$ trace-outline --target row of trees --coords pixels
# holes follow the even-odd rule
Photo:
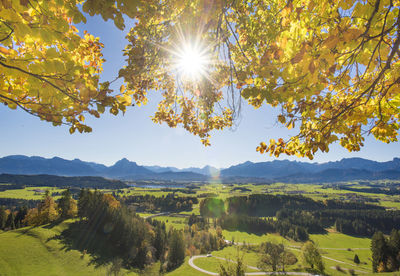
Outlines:
[[[266,271],[270,269],[275,273],[276,271],[280,274],[285,274],[285,270],[287,266],[296,264],[298,260],[295,254],[288,248],[282,244],[278,244],[271,242],[265,242],[257,246],[246,246],[247,249],[258,254],[258,267]],[[324,274],[325,266],[322,260],[322,257],[316,245],[312,242],[308,241],[303,246],[301,250],[301,257],[304,267],[310,272]],[[238,249],[236,257],[234,260],[227,260],[226,265],[220,263],[219,271],[219,275],[224,276],[245,276],[246,265],[243,260],[243,256]]]
[[[182,197],[178,196],[174,193],[169,193],[165,196],[157,197],[153,195],[141,195],[125,196],[120,198],[121,202],[127,205],[131,205],[136,206],[137,211],[151,212],[155,211],[168,212],[166,211],[173,212],[188,211],[192,210],[192,205],[198,203],[198,199],[195,197]]]
[[[287,265],[292,265],[298,262],[296,256],[286,247],[282,244],[277,244],[270,242],[265,242],[260,245],[259,250],[260,256],[258,264],[259,268],[271,268],[274,272],[280,270],[284,272]],[[301,257],[305,266],[310,268],[311,270],[322,273],[324,272],[325,268],[320,252],[316,245],[311,241],[307,241],[303,246],[301,250]]]

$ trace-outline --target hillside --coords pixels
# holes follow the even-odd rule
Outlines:
[[[53,238],[67,228],[71,220],[52,227],[48,225],[34,228],[29,227],[23,228],[17,230],[0,233],[0,275],[83,275],[106,275],[108,266],[100,266],[96,267],[92,257],[87,254],[83,257],[81,252],[72,249],[68,249],[58,240]],[[127,275],[136,275],[134,272]]]

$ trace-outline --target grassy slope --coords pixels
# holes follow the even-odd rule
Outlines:
[[[29,227],[7,232],[0,233],[0,275],[106,275],[108,267],[106,266],[96,267],[90,263],[91,257],[87,255],[81,259],[82,254],[76,250],[72,250],[66,251],[58,240],[52,239],[55,235],[60,234],[67,226],[69,222],[64,222],[52,228],[46,228],[46,226],[34,228]],[[133,272],[128,275],[136,275]]]

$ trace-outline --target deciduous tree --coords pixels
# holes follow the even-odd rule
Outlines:
[[[319,271],[319,272],[323,272],[324,270],[324,264],[322,260],[322,257],[318,249],[314,243],[310,241],[308,241],[303,245],[302,250],[302,257],[305,264],[311,267],[311,269],[315,269]]]
[[[294,128],[294,134],[288,139],[271,139],[268,145],[262,141],[256,151],[277,156],[285,154],[311,158],[318,151],[327,152],[331,144],[337,141],[349,151],[358,151],[363,145],[366,134],[371,134],[377,139],[387,143],[397,141],[400,119],[400,51],[400,23],[399,0],[338,0],[290,0],[254,1],[192,0],[133,1],[127,0],[45,1],[3,0],[0,5],[0,101],[12,108],[18,107],[55,125],[70,124],[70,131],[92,131],[84,122],[87,113],[97,117],[108,108],[114,114],[132,104],[146,104],[149,91],[162,91],[163,98],[153,118],[156,123],[167,123],[171,128],[181,124],[187,131],[199,136],[204,144],[209,145],[210,131],[231,126],[239,111],[241,97],[257,109],[264,104],[276,107],[280,112],[276,120],[289,129]],[[125,49],[126,65],[117,76],[125,81],[118,96],[111,95],[110,82],[99,83],[103,61],[100,41],[89,34],[79,36],[74,24],[84,22],[85,18],[79,8],[80,3],[83,11],[91,15],[100,14],[105,20],[112,19],[120,30],[124,28],[124,15],[134,19],[134,26],[127,34],[128,44]],[[198,61],[198,73],[193,73],[184,59],[188,56]]]
[[[117,114],[119,110],[125,111],[126,105],[130,104],[130,97],[125,97],[123,93],[117,97],[110,95],[112,91],[109,87],[109,82],[100,83],[99,79],[104,60],[101,52],[103,45],[99,40],[85,31],[80,37],[74,24],[87,21],[77,6],[83,3],[82,9],[90,14],[101,13],[104,19],[113,18],[117,26],[123,28],[121,12],[108,1],[85,1],[69,0],[65,1],[47,0],[24,1],[16,0],[4,0],[0,4],[0,102],[13,109],[19,108],[44,120],[51,122],[55,125],[69,124],[71,134],[76,130],[83,132],[90,132],[91,128],[84,124],[85,116],[89,115],[99,117],[108,106],[112,114]],[[132,15],[128,9],[130,1],[117,1],[125,6],[121,10],[128,15]]]
[[[77,215],[78,210],[76,200],[73,199],[69,189],[66,189],[66,190],[62,192],[62,197],[59,199],[58,206],[60,210],[60,214],[61,218],[65,219],[67,218],[71,218]]]

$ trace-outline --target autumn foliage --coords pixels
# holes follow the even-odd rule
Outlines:
[[[295,133],[290,137],[261,142],[256,151],[277,156],[284,154],[312,158],[317,151],[327,152],[332,143],[337,142],[350,151],[358,151],[364,144],[365,136],[370,134],[385,143],[397,141],[400,119],[400,23],[399,0],[341,0],[337,1],[319,0],[227,1],[220,0],[106,1],[55,1],[2,0],[0,4],[0,101],[14,109],[18,107],[55,125],[70,124],[70,131],[90,132],[91,128],[83,123],[87,114],[97,117],[107,109],[114,115],[134,103],[138,105],[147,103],[149,91],[160,91],[163,97],[152,120],[173,127],[180,125],[189,132],[199,136],[205,145],[210,145],[210,132],[232,126],[239,112],[241,97],[256,108],[269,104],[281,111],[276,120]],[[124,80],[119,95],[111,94],[110,82],[99,83],[99,79],[104,61],[101,52],[103,46],[98,39],[87,33],[79,37],[75,24],[87,20],[78,8],[81,3],[83,11],[91,15],[100,14],[105,20],[112,19],[119,30],[125,28],[123,14],[134,20],[134,26],[127,33],[128,44],[125,48],[126,65],[116,77]],[[183,78],[175,71],[173,50],[188,42],[196,42],[204,48],[210,61],[205,68],[207,74],[195,80]]]

